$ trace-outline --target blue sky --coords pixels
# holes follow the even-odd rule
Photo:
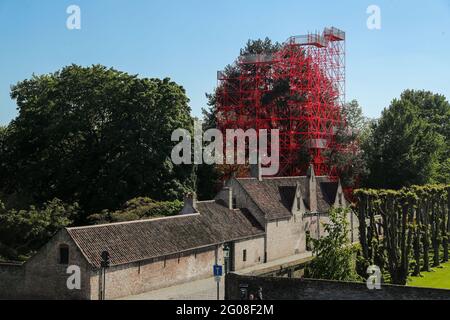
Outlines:
[[[228,0],[217,1],[209,0],[160,1],[146,0],[0,0],[0,124],[6,124],[17,115],[15,102],[9,98],[10,85],[33,75],[52,72],[72,63],[87,65],[100,63],[127,72],[147,77],[169,77],[185,87],[190,100],[193,115],[199,115],[206,102],[204,92],[211,92],[216,84],[216,71],[234,60],[247,39],[266,37],[282,42],[290,36],[320,30],[327,26],[335,26],[347,32],[347,100],[357,99],[368,117],[378,117],[383,109],[406,88],[432,90],[450,97],[450,0],[412,1],[390,0],[329,1],[321,0],[308,1]],[[67,30],[66,25],[66,8],[73,3],[81,8],[81,30]],[[367,7],[373,4],[381,8],[381,30],[370,30],[366,27]]]

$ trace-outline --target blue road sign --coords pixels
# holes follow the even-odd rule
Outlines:
[[[222,276],[222,265],[214,265],[213,268],[213,274],[215,277],[219,277]]]

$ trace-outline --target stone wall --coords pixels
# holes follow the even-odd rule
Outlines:
[[[163,258],[149,260],[145,262],[137,262],[108,268],[106,275],[106,299],[113,299],[131,295],[135,295],[157,289],[213,276],[213,266],[215,262],[216,247],[211,247],[200,250],[187,253]],[[93,271],[90,284],[92,289],[90,298],[94,300],[99,298],[99,282],[100,276],[99,271]],[[223,265],[223,247],[219,246],[217,251],[218,255],[218,263]]]
[[[311,237],[311,238],[316,239],[324,235],[324,229],[323,224],[330,222],[327,214],[307,213],[303,214],[303,220],[305,232],[308,231]]]
[[[66,230],[61,230],[43,247],[31,258],[21,266],[10,267],[0,266],[0,297],[6,299],[22,299],[26,298],[33,299],[90,299],[90,279],[91,268],[87,263],[82,254],[72,241]],[[76,265],[80,267],[81,285],[81,289],[68,290],[67,286],[67,280],[70,274],[67,274],[67,267],[71,265]],[[59,264],[59,246],[62,244],[69,246],[69,264],[65,265]]]
[[[34,256],[24,264],[0,264],[0,299],[99,299],[101,285],[100,270],[94,270],[87,262],[66,231],[62,230],[54,237]],[[213,276],[212,267],[216,263],[224,265],[223,245],[218,245],[151,260],[131,263],[119,266],[114,266],[107,269],[106,280],[106,299],[112,299],[137,294],[157,289]],[[264,250],[264,236],[235,242],[235,269],[239,270],[263,262]],[[81,289],[68,290],[67,285],[67,280],[70,275],[66,273],[69,265],[76,265],[80,267],[81,275]],[[65,265],[59,264],[59,245],[67,245],[69,249],[69,264]],[[246,249],[246,261],[243,261],[243,249]]]
[[[7,299],[20,296],[20,291],[23,287],[24,271],[23,265],[19,263],[0,263],[0,299]]]
[[[259,237],[254,239],[239,241],[240,242],[235,242],[234,247],[235,256],[234,259],[234,266],[235,270],[238,270],[253,266],[264,262],[264,237]],[[243,261],[244,251],[246,249],[246,261]]]
[[[291,218],[268,222],[266,230],[267,238],[267,261],[270,261],[289,256],[305,252],[306,250],[306,235],[303,220],[301,214],[294,214]]]
[[[266,222],[265,218],[264,213],[247,194],[240,184],[236,179],[229,179],[226,184],[226,186],[232,188],[232,196],[235,200],[236,206],[239,208],[244,208],[249,210],[252,215],[266,231]],[[267,235],[265,234],[263,238],[263,248],[262,262],[264,262],[266,257],[267,247]],[[219,192],[217,198],[227,201],[224,193]]]
[[[241,299],[241,288],[249,294],[256,293],[261,286],[263,294],[263,299],[268,300],[413,300],[417,299],[422,300],[450,300],[450,290],[423,288],[393,285],[382,285],[381,290],[369,290],[364,283],[349,282],[309,279],[246,276],[230,273],[225,277],[225,299],[230,300],[237,300]]]
[[[149,260],[145,262],[137,262],[119,266],[112,267],[107,269],[106,280],[106,299],[113,299],[131,295],[135,295],[153,290],[188,282],[206,278],[213,276],[213,266],[216,262],[216,247],[217,249],[217,264],[224,265],[223,245],[219,245],[181,254]],[[264,237],[256,238],[235,242],[235,270],[239,270],[262,262],[264,251]],[[99,298],[100,286],[100,271],[93,271],[90,283],[91,291],[90,298],[94,300]],[[243,261],[243,250],[246,249],[246,261]]]
[[[284,219],[276,221],[266,222],[262,211],[247,194],[236,179],[231,179],[227,181],[227,186],[232,188],[232,193],[238,208],[247,208],[258,221],[266,230],[265,250],[267,254],[267,261],[269,261],[304,252],[306,251],[306,231],[309,231],[311,237],[318,239],[318,235],[322,236],[325,235],[323,224],[329,223],[328,213],[321,213],[320,215],[302,212],[295,214],[289,219]],[[350,212],[348,216],[349,226],[352,230],[348,236],[353,242],[358,241],[358,219],[354,213]],[[227,202],[227,192],[219,192],[217,198]],[[348,205],[344,199],[344,205]],[[335,203],[338,204],[338,199]]]

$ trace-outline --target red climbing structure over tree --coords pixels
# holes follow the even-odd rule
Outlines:
[[[327,164],[324,151],[331,148],[339,148],[335,140],[335,134],[338,127],[343,124],[339,111],[345,100],[345,33],[337,28],[325,28],[323,32],[291,37],[275,52],[240,56],[232,68],[218,74],[218,85],[216,93],[216,116],[218,128],[223,131],[227,129],[264,129],[279,129],[280,137],[280,165],[279,176],[305,175],[309,163],[313,163],[316,174],[337,177],[336,168]]]

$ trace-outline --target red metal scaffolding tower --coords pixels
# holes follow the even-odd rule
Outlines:
[[[334,138],[336,129],[341,122],[340,109],[345,100],[345,33],[337,28],[325,28],[323,32],[290,37],[277,52],[239,56],[233,67],[223,72],[218,71],[218,85],[216,93],[216,116],[218,128],[224,131],[228,129],[267,129],[279,129],[280,137],[280,169],[278,175],[285,176],[305,174],[308,164],[313,163],[316,175],[336,176],[335,168],[330,168],[326,163],[324,150],[337,146]]]

